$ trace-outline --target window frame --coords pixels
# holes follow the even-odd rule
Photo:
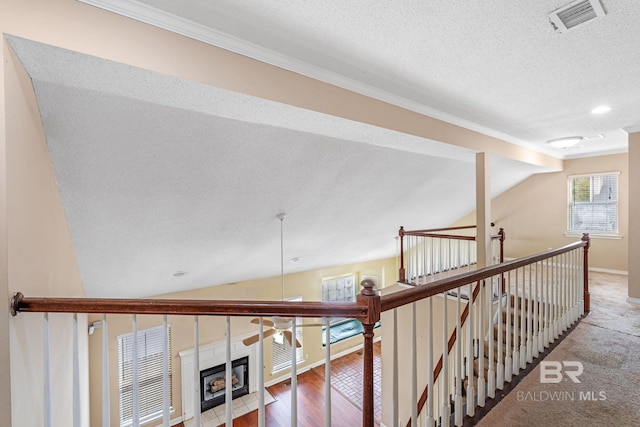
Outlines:
[[[120,427],[129,427],[133,425],[132,416],[125,418],[125,409],[123,402],[129,399],[128,406],[132,409],[133,397],[128,398],[122,393],[133,388],[133,377],[132,366],[123,366],[127,362],[132,361],[133,341],[133,332],[117,335],[118,357],[118,388],[119,422]],[[145,404],[143,400],[145,396],[152,396],[148,403],[152,405],[153,410],[143,415],[141,412],[140,425],[162,418],[163,413],[162,400],[163,377],[162,370],[162,357],[160,356],[158,361],[151,361],[153,370],[159,369],[160,375],[153,375],[151,383],[158,386],[160,392],[140,394],[140,407],[143,408]],[[147,360],[164,353],[163,349],[159,352],[148,352],[143,349],[144,354],[141,354],[141,345],[144,345],[145,340],[148,336],[151,344],[158,345],[157,339],[162,345],[164,326],[160,325],[142,330],[138,330],[138,362],[139,370]],[[169,397],[170,413],[176,412],[173,406],[172,379],[173,371],[171,357],[172,336],[171,325],[167,324],[169,391]],[[125,383],[130,376],[130,384]],[[141,384],[145,379],[139,378]]]
[[[323,278],[321,284],[321,297],[322,302],[355,302],[357,297],[357,292],[358,286],[356,277],[356,273],[348,273],[345,274]],[[333,282],[344,281],[351,278],[351,284],[345,283],[343,289],[346,287],[351,287],[352,291],[350,295],[343,294],[341,297],[331,298],[331,290],[326,288],[332,286],[328,283]],[[336,318],[332,317],[330,320],[330,325],[335,325],[352,320],[353,319],[341,317]],[[336,282],[336,287],[339,285]]]
[[[585,233],[589,233],[590,237],[602,238],[619,239],[623,237],[619,234],[620,206],[619,193],[620,195],[620,171],[610,171],[608,172],[602,172],[579,174],[572,174],[567,177],[567,210],[566,229],[565,236],[570,237],[582,236]],[[616,191],[615,202],[609,204],[615,206],[615,231],[601,230],[572,229],[572,217],[576,203],[574,199],[573,188],[574,181],[579,178],[590,178],[590,183],[589,202],[581,202],[585,204],[601,203],[603,202],[593,202],[593,195],[591,190],[593,186],[592,182],[594,178],[604,176],[614,176],[616,180],[615,191]]]

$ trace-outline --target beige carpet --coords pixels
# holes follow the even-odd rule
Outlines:
[[[570,335],[551,352],[545,361],[577,361],[583,364],[584,370],[577,384],[565,377],[559,384],[540,383],[540,365],[536,368],[486,416],[479,422],[480,426],[640,426],[640,305],[627,304],[627,276],[598,273],[590,273],[591,308],[592,313],[581,322]]]

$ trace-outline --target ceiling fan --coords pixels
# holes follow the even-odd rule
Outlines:
[[[293,317],[272,316],[272,320],[262,319],[262,325],[270,329],[263,330],[263,339],[274,335],[278,335],[283,338],[291,345],[293,345],[293,334],[291,330],[293,325]],[[284,296],[284,277],[283,226],[283,222],[286,216],[283,212],[275,216],[280,222],[280,246],[281,252],[280,256],[281,262],[281,295],[282,301],[285,301]],[[255,334],[243,340],[244,346],[249,346],[259,341],[259,334]],[[308,324],[297,324],[296,327],[314,327],[323,326],[323,323],[312,323]],[[261,318],[253,318],[250,323],[260,324]],[[297,348],[302,347],[301,343],[295,338]]]

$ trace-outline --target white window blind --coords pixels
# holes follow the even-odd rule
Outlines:
[[[570,176],[568,184],[568,232],[609,233],[618,233],[618,184],[619,172],[599,174]]]
[[[139,371],[139,411],[141,423],[149,421],[162,416],[163,392],[163,334],[164,328],[162,326],[144,330],[138,332],[138,350],[137,355]],[[132,368],[133,352],[133,333],[118,336],[119,384],[120,418],[120,427],[132,426],[133,398],[133,372]],[[168,327],[167,333],[169,368],[170,405],[172,405],[171,380],[172,371],[171,366],[171,328]]]
[[[280,334],[273,336],[272,349],[272,371],[274,372],[291,367],[291,359],[292,349],[290,343]],[[296,331],[296,337],[302,346],[303,344],[302,335],[302,329],[300,326],[302,322],[300,318],[297,318],[296,322],[297,326]],[[303,347],[296,348],[296,355],[297,363],[301,363],[303,360]],[[302,297],[287,299],[287,301],[302,301]]]

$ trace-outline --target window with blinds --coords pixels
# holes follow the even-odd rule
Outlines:
[[[120,427],[132,426],[133,402],[133,357],[137,357],[138,363],[139,407],[139,413],[141,424],[162,416],[163,394],[163,340],[164,327],[160,326],[154,328],[138,331],[138,347],[136,356],[133,350],[133,333],[118,336],[119,386],[120,416]],[[167,334],[168,347],[167,351],[168,363],[170,405],[172,406],[171,379],[172,374],[171,363],[171,328],[167,327]]]
[[[290,344],[282,334],[278,333],[272,337],[272,372],[276,372],[291,367],[291,361],[292,349]],[[303,360],[303,350],[302,329],[300,326],[302,323],[302,319],[297,318],[296,322],[297,326],[296,331],[296,337],[302,346],[296,349],[296,357],[297,363],[301,363]],[[287,299],[287,301],[302,301],[301,297]]]
[[[618,233],[618,184],[619,172],[570,176],[568,180],[568,232],[611,233]]]
[[[343,277],[327,278],[322,280],[322,302],[353,302],[356,298],[356,281],[354,273]],[[330,323],[333,324],[349,320],[346,318],[331,318]]]

